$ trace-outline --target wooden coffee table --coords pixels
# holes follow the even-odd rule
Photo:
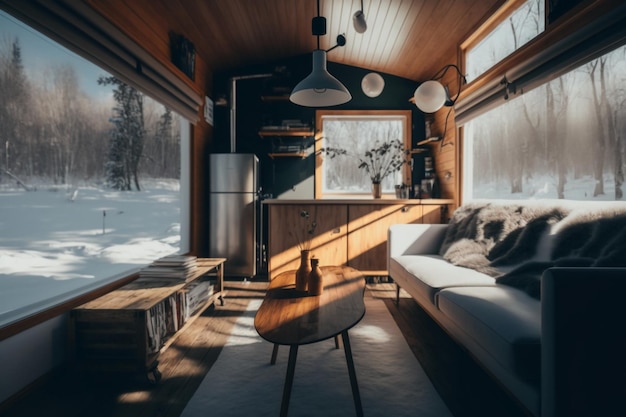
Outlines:
[[[270,284],[266,295],[255,317],[255,328],[262,338],[274,344],[274,349],[271,361],[275,363],[278,345],[290,345],[289,358],[282,399],[280,417],[287,416],[291,391],[295,370],[298,346],[321,341],[341,335],[343,343],[357,417],[363,416],[363,412],[349,339],[348,330],[358,323],[365,314],[365,306],[363,298],[365,287],[365,279],[361,273],[353,268],[332,266],[321,268],[324,276],[324,290],[320,296],[308,296],[304,293],[295,290],[295,271],[289,271],[279,274]]]

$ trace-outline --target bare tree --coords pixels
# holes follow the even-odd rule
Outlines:
[[[593,195],[595,197],[604,194],[604,181],[603,177],[604,171],[604,162],[606,146],[605,124],[603,120],[603,115],[609,109],[606,92],[605,70],[606,60],[606,55],[588,63],[586,67],[590,77],[592,92],[592,97],[596,119],[596,140],[594,164],[594,173],[595,185]],[[598,89],[596,78],[596,71],[599,75],[600,89]]]
[[[533,143],[539,142],[541,137],[539,128],[540,122],[540,116],[533,121],[526,106],[526,103],[522,102],[521,106],[527,122],[528,126],[524,128],[518,125],[518,120],[511,120],[514,126],[511,130],[515,131],[517,135],[516,148],[513,153],[510,168],[510,177],[511,193],[523,193],[524,177],[532,178],[532,165],[530,150]],[[530,27],[530,33],[538,33],[541,24],[538,18],[538,12],[540,9],[540,2],[536,0],[533,3],[529,2],[527,7],[520,8],[520,13],[512,15],[508,20],[513,42],[513,50],[517,50],[523,42],[527,32],[525,28]],[[508,83],[504,87],[508,89]]]
[[[565,199],[565,189],[567,169],[567,156],[565,140],[565,135],[559,131],[559,123],[567,112],[569,99],[569,95],[564,82],[565,75],[558,78],[556,88],[556,92],[553,87],[553,83],[546,84],[547,116],[547,127],[546,125],[547,137],[548,161],[556,167],[557,183],[557,198],[561,199]]]
[[[0,51],[0,97],[3,97],[0,101],[0,138],[2,142],[4,154],[4,170],[19,170],[23,161],[20,156],[24,151],[25,147],[23,143],[27,124],[26,114],[23,110],[27,108],[30,98],[28,81],[25,74],[22,59],[21,48],[18,39],[4,40],[4,45]]]
[[[77,174],[76,169],[80,162],[80,157],[85,153],[81,150],[87,145],[83,139],[85,131],[87,118],[88,101],[78,84],[78,78],[74,68],[68,65],[62,65],[48,69],[50,83],[40,91],[39,98],[41,103],[42,117],[41,121],[44,123],[52,159],[52,169],[51,174],[54,179],[55,183],[66,184],[72,181],[72,177]]]

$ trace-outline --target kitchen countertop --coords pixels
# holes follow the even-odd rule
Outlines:
[[[385,198],[378,199],[368,198],[344,198],[338,199],[267,199],[262,201],[263,204],[272,205],[309,204],[326,204],[330,205],[337,204],[378,204],[385,205],[400,204],[423,205],[441,205],[452,204],[455,202],[451,199],[407,199]]]

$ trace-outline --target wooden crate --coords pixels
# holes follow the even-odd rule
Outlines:
[[[75,362],[81,369],[93,371],[112,371],[145,372],[151,382],[158,382],[161,376],[158,370],[158,355],[172,343],[176,335],[191,323],[205,308],[219,300],[224,305],[224,258],[199,258],[195,273],[184,282],[173,281],[166,279],[138,279],[118,289],[73,309],[71,313],[71,338]],[[181,294],[194,283],[215,277],[212,295],[184,320],[179,317],[182,313]]]

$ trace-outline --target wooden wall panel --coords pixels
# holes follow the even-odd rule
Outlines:
[[[431,128],[434,135],[443,135],[442,141],[430,145],[431,151],[434,156],[435,169],[441,188],[441,198],[452,199],[455,201],[454,209],[458,204],[460,196],[460,174],[459,145],[460,145],[454,118],[455,116],[453,107],[444,107],[434,114],[434,121]],[[459,85],[458,74],[451,68],[441,80],[443,84],[448,86],[451,95],[454,98],[459,90]],[[451,56],[447,63],[457,64],[456,56]]]

